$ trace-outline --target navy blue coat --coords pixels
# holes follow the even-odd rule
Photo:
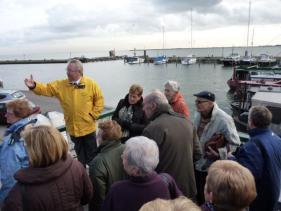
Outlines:
[[[280,191],[280,183],[281,161],[281,138],[279,137],[269,129],[267,128],[262,129],[258,128],[254,128],[249,131],[250,139],[245,145],[241,147],[236,156],[237,161],[244,166],[250,170],[254,176],[256,184],[257,190],[257,197],[251,205],[250,207],[250,211],[269,211],[274,210],[274,207],[277,203]]]

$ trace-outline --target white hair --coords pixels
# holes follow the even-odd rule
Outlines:
[[[169,80],[165,83],[165,86],[168,85],[171,87],[174,92],[178,92],[180,89],[179,83],[177,81]]]
[[[74,64],[77,69],[77,71],[79,71],[82,76],[83,74],[83,65],[81,61],[77,59],[71,59],[70,61],[69,59],[67,66],[71,65],[69,64]]]
[[[127,153],[127,160],[129,165],[132,165],[138,167],[141,175],[146,175],[152,173],[157,166],[159,162],[159,150],[157,145],[155,141],[146,137],[142,136],[139,136],[131,138],[126,142],[125,146],[125,150]]]

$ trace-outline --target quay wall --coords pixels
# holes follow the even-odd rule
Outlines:
[[[62,63],[66,63],[70,60],[68,59],[43,59],[39,60],[0,60],[0,65],[17,64],[41,64]],[[100,62],[116,60],[124,60],[125,63],[126,61],[127,56],[114,56],[112,57],[99,57],[93,58],[79,57],[75,58],[78,59],[82,62],[84,63],[91,62]],[[221,61],[224,57],[205,56],[203,57],[196,57],[197,59],[197,63],[212,64],[219,64],[223,62]],[[171,56],[173,57],[167,57],[168,59],[167,63],[181,63],[181,57],[175,56]],[[139,57],[144,58],[145,63],[152,63],[154,62],[153,57],[145,56],[141,56]],[[281,57],[275,57],[278,63],[281,61]]]

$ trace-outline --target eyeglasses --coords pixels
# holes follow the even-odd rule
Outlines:
[[[197,100],[196,99],[195,104],[201,104],[209,101],[206,101],[208,100],[202,101],[204,100]]]

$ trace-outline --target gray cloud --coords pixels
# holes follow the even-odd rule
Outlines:
[[[0,34],[0,46],[7,46],[11,45],[16,46],[25,43],[42,43],[51,41],[68,40],[75,38],[91,38],[94,40],[100,37],[107,38],[135,35],[161,33],[162,23],[167,31],[182,31],[189,27],[189,21],[190,9],[193,8],[193,29],[199,33],[201,30],[205,30],[230,26],[247,26],[248,18],[248,3],[241,1],[237,6],[234,1],[224,0],[153,0],[144,2],[135,0],[134,2],[126,6],[126,10],[114,10],[106,7],[102,8],[89,8],[86,10],[67,4],[56,4],[46,7],[45,11],[46,21],[27,28],[20,31],[15,30]],[[252,21],[254,25],[273,24],[281,24],[281,17],[280,12],[281,8],[281,4],[280,0],[257,0],[252,2]],[[6,3],[9,10],[13,9],[11,1],[15,4],[16,0],[3,0],[0,4],[0,12],[7,13],[5,6],[1,3]],[[38,6],[37,0],[23,0],[18,7]]]

